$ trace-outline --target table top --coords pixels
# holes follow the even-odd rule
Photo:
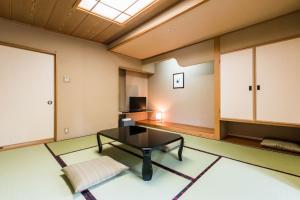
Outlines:
[[[142,149],[152,148],[156,148],[173,142],[181,139],[182,137],[181,135],[152,129],[138,126],[130,126],[126,127],[123,127],[111,129],[103,130],[97,133],[99,134],[112,139],[131,146]]]

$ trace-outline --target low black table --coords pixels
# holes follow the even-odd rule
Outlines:
[[[128,145],[137,149],[141,150],[143,154],[143,163],[142,172],[143,180],[147,181],[151,180],[153,171],[152,172],[151,154],[153,150],[160,150],[166,145],[180,140],[180,146],[178,152],[178,156],[180,161],[182,161],[182,154],[184,142],[184,138],[180,135],[152,129],[136,126],[130,126],[128,127],[124,127],[105,130],[101,131],[97,133],[97,138],[100,154],[102,151],[102,145],[100,135],[107,137],[124,144]]]

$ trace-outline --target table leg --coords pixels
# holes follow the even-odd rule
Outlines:
[[[180,146],[178,152],[178,156],[180,161],[182,161],[182,154],[184,143],[184,138],[181,138]]]
[[[142,172],[143,180],[146,181],[150,181],[152,177],[153,172],[152,168],[151,155],[151,148],[150,150],[146,149],[148,150],[143,150],[143,163]]]
[[[100,134],[97,134],[97,139],[99,151],[100,154],[102,151],[102,143],[100,138]]]

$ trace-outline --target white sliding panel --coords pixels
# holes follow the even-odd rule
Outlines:
[[[274,122],[291,123],[300,124],[300,38],[293,39],[257,47],[256,53],[257,67],[257,84],[260,85],[261,89],[257,91],[257,120]]]
[[[253,49],[246,49],[221,55],[221,113],[221,118],[229,118],[236,119],[253,120],[253,88],[248,88],[253,86]]]
[[[53,138],[54,136],[54,107],[53,103],[54,97],[54,56],[42,53],[10,47],[0,45],[0,104],[1,108],[0,117],[0,146],[4,146],[14,144],[27,142],[44,139]]]

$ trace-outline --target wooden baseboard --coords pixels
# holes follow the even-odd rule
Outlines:
[[[24,147],[40,144],[42,144],[52,142],[54,141],[54,138],[47,138],[49,139],[44,139],[40,140],[27,142],[23,143],[16,144],[0,147],[0,153],[1,151],[5,151],[7,150],[19,148]]]

